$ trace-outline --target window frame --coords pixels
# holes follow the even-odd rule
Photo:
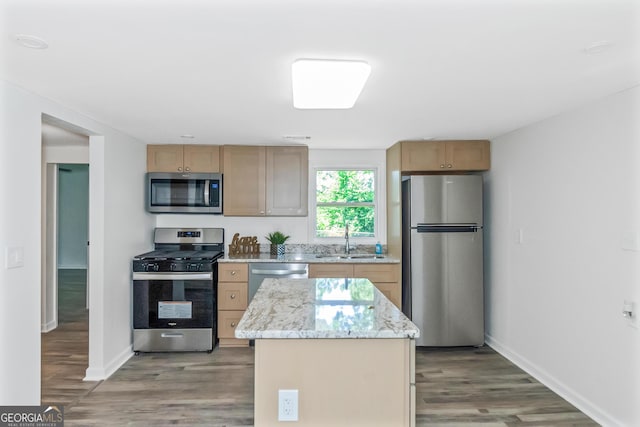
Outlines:
[[[316,165],[310,169],[310,191],[309,232],[310,236],[309,241],[315,244],[341,244],[345,242],[345,237],[321,237],[317,236],[317,209],[318,205],[317,200],[317,172],[320,171],[361,170],[372,171],[374,175],[374,199],[372,203],[374,211],[374,236],[370,237],[360,237],[350,236],[350,243],[355,245],[360,244],[374,244],[382,240],[380,226],[380,202],[381,184],[379,167],[374,165],[338,166],[335,165],[327,166]],[[348,203],[342,202],[334,204],[337,206],[372,206],[367,201],[366,203],[360,202]],[[326,205],[322,203],[319,205]]]

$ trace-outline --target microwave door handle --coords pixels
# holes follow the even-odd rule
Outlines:
[[[211,205],[210,200],[210,190],[211,180],[208,179],[206,180],[205,181],[204,196],[204,200],[205,206],[209,206]]]

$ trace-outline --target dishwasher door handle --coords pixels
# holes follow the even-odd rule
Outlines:
[[[276,276],[286,276],[294,274],[306,274],[307,270],[306,269],[300,270],[268,270],[256,269],[252,269],[251,272],[252,274],[256,274]]]

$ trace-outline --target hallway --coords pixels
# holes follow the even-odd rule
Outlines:
[[[97,386],[100,382],[84,382],[85,371],[88,366],[88,311],[85,304],[86,269],[60,269],[58,276],[58,327],[52,331],[41,335],[42,354],[41,365],[41,402],[60,404],[68,407],[76,403]]]

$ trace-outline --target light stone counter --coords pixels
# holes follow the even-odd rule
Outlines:
[[[415,338],[419,336],[419,329],[367,279],[325,278],[327,279],[265,279],[235,330],[235,338],[248,339],[319,339],[386,338]]]
[[[227,256],[216,261],[220,263],[243,263],[256,262],[279,263],[395,263],[400,263],[399,259],[385,255],[381,255],[375,256],[371,254],[353,254],[349,256],[338,254],[324,254],[320,255],[314,254],[299,254],[289,253],[282,256],[276,256],[263,253],[257,255],[239,255],[231,257]]]

